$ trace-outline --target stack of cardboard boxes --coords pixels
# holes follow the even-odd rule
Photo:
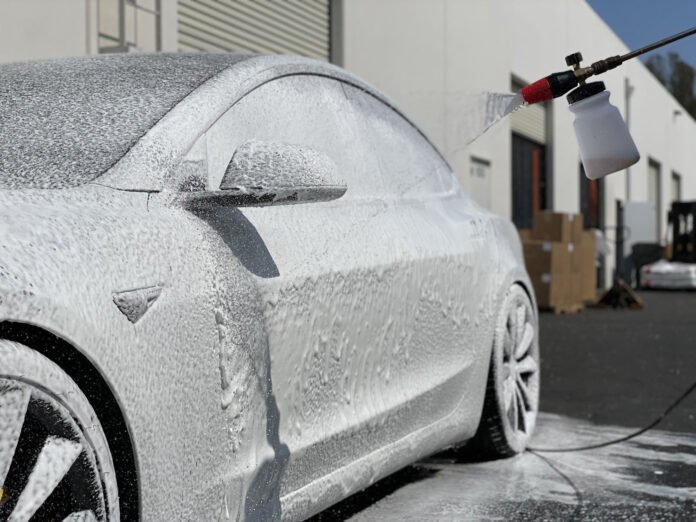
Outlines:
[[[533,229],[519,231],[523,244],[526,267],[533,283],[539,307],[560,312],[579,310],[584,302],[596,300],[595,234],[593,230],[583,231],[582,216],[572,214],[541,212],[534,215]]]

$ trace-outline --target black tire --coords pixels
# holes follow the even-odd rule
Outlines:
[[[68,375],[52,361],[35,351],[18,343],[0,340],[0,460],[0,520],[19,521],[30,520],[101,521],[119,521],[118,491],[113,461],[104,431],[86,397]]]
[[[525,290],[519,285],[513,285],[506,295],[497,321],[481,421],[474,437],[465,447],[469,457],[493,459],[513,456],[524,451],[533,432],[537,416],[539,400],[539,355],[537,315]]]

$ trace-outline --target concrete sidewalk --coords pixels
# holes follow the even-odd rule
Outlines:
[[[696,464],[696,437],[655,430],[637,440],[597,450],[565,453],[528,452],[512,459],[459,465],[439,454],[412,467],[420,472],[420,479],[400,488],[387,497],[352,516],[337,517],[332,520],[371,521],[474,521],[485,520],[508,521],[603,521],[628,520],[633,521],[696,520],[696,476],[691,472]],[[592,444],[625,436],[631,429],[594,425],[554,415],[542,414],[533,443],[540,447],[557,447],[562,444],[573,446]]]

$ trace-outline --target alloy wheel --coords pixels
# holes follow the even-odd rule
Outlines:
[[[99,521],[107,519],[108,508],[101,470],[87,430],[80,426],[64,402],[58,397],[37,385],[14,378],[0,378],[0,521],[21,522],[30,520]]]
[[[509,305],[503,340],[502,381],[503,391],[504,411],[510,427],[517,437],[527,438],[531,433],[534,427],[538,405],[539,376],[538,357],[538,350],[536,346],[536,324],[535,315],[527,298],[515,297]]]

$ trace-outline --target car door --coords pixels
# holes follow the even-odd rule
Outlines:
[[[395,227],[392,233],[401,238],[391,269],[399,288],[392,291],[391,310],[387,323],[393,333],[384,339],[386,356],[383,363],[389,367],[390,380],[381,380],[373,392],[381,395],[388,408],[394,412],[391,428],[394,433],[403,434],[423,428],[444,419],[459,406],[471,418],[478,416],[479,400],[466,402],[465,390],[485,388],[485,372],[480,372],[480,361],[488,361],[491,316],[494,306],[491,288],[495,288],[493,266],[495,245],[490,243],[489,222],[484,213],[462,191],[450,168],[440,154],[418,129],[393,108],[364,90],[346,85],[345,90],[358,121],[358,130],[377,163],[385,192],[380,196],[388,207],[389,220]],[[380,442],[384,445],[390,443],[388,432]]]
[[[285,143],[311,147],[331,157],[348,186],[347,194],[337,201],[287,206],[220,210],[228,215],[229,222],[239,222],[239,212],[261,241],[266,258],[254,266],[254,260],[241,260],[254,277],[262,295],[270,355],[272,385],[279,412],[279,440],[289,448],[290,458],[284,473],[282,494],[293,491],[374,448],[374,437],[351,437],[385,415],[386,404],[374,390],[388,368],[382,364],[384,344],[375,340],[390,334],[383,316],[391,309],[392,264],[398,256],[400,239],[392,223],[382,218],[386,204],[372,195],[384,193],[376,158],[364,155],[363,138],[356,133],[356,119],[340,83],[328,78],[304,75],[279,78],[257,88],[238,101],[206,134],[210,186],[218,186],[234,151],[248,140]]]

